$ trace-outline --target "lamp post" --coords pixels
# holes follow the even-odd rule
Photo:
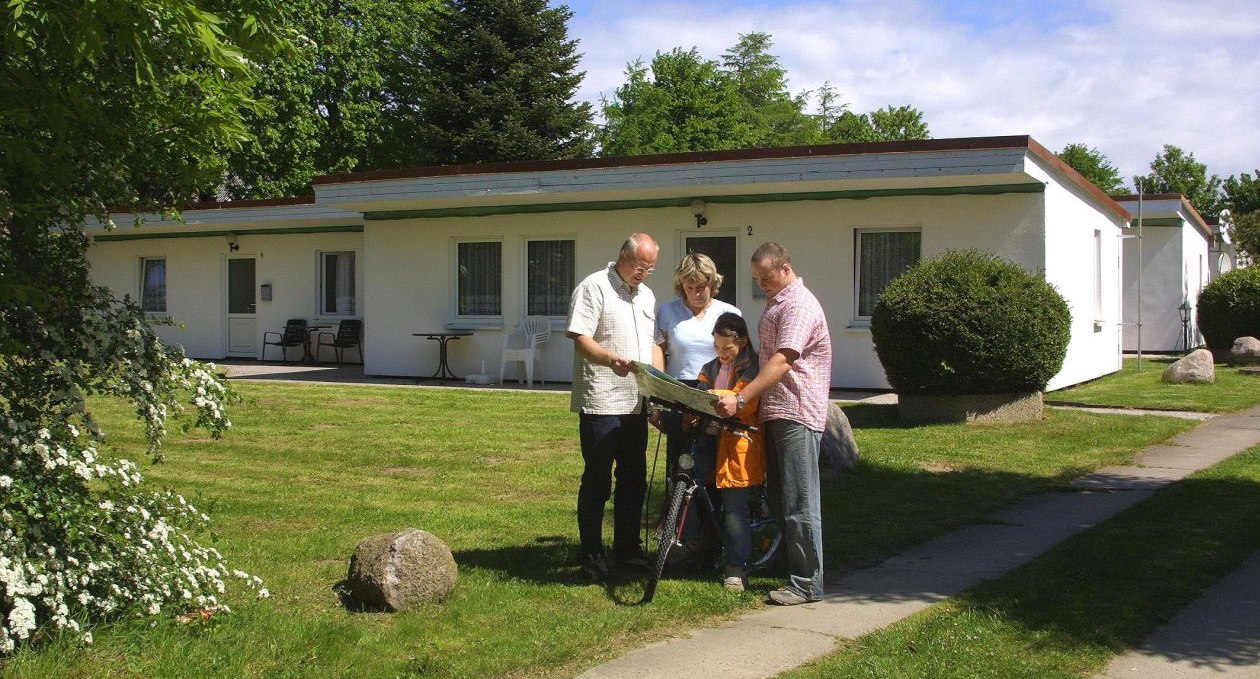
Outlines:
[[[1183,301],[1178,308],[1182,324],[1182,343],[1184,352],[1187,353],[1190,351],[1189,343],[1190,339],[1189,327],[1191,308],[1187,301]]]

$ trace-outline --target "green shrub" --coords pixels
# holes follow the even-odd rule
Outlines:
[[[1260,337],[1260,266],[1252,266],[1227,272],[1209,283],[1199,295],[1197,309],[1197,322],[1208,346],[1218,358],[1223,358],[1230,350],[1235,339],[1246,336]]]
[[[1061,369],[1070,335],[1071,316],[1067,303],[1049,283],[1014,264],[985,253],[970,251],[951,251],[934,260],[922,262],[891,282],[879,299],[872,316],[871,329],[876,350],[890,384],[901,393],[952,394],[1019,393],[1043,390],[1048,381]]]

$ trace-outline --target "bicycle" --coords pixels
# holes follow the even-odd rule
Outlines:
[[[708,525],[717,535],[721,533],[718,514],[705,486],[701,485],[692,474],[694,459],[690,453],[685,452],[679,456],[675,470],[669,475],[664,517],[656,528],[654,538],[657,542],[656,558],[644,590],[643,603],[651,602],[668,561],[670,550],[681,544],[688,520],[695,514],[695,498],[701,498]],[[768,498],[764,485],[760,485],[750,500],[752,547],[748,568],[750,574],[766,568],[773,562],[782,540],[779,524],[770,509]]]

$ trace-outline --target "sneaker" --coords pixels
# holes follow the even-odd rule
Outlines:
[[[742,592],[745,590],[745,586],[743,578],[739,576],[732,575],[724,578],[723,583],[723,588],[729,591]]]
[[[818,600],[811,600],[788,588],[781,588],[770,592],[769,597],[771,603],[783,606],[791,606],[809,603],[814,603]]]
[[[579,565],[583,573],[594,582],[604,583],[609,581],[611,573],[605,558],[602,554],[589,554],[579,558]]]
[[[642,547],[637,547],[631,550],[619,553],[615,555],[616,562],[620,565],[645,570],[651,567],[653,562],[651,558]]]

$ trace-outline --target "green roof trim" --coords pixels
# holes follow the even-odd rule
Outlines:
[[[363,232],[363,225],[342,225],[334,226],[292,227],[273,229],[231,229],[207,231],[181,231],[150,233],[105,233],[91,236],[94,241],[122,241],[179,238],[194,238],[260,235],[308,234],[315,233],[348,233]]]
[[[709,196],[692,196],[681,198],[672,198],[564,203],[526,204],[370,212],[364,212],[364,219],[374,221],[422,218],[469,217],[502,215],[584,211],[596,211],[689,206],[694,198],[699,197],[711,204],[736,204],[818,200],[860,200],[872,198],[915,196],[990,195],[1020,193],[1045,193],[1045,183],[1032,183],[946,187],[860,190]]]
[[[1165,217],[1161,218],[1153,218],[1145,217],[1141,220],[1143,226],[1162,227],[1183,227],[1186,223],[1183,219],[1174,217],[1172,218]],[[1130,228],[1137,228],[1139,220],[1135,217],[1130,220]]]

